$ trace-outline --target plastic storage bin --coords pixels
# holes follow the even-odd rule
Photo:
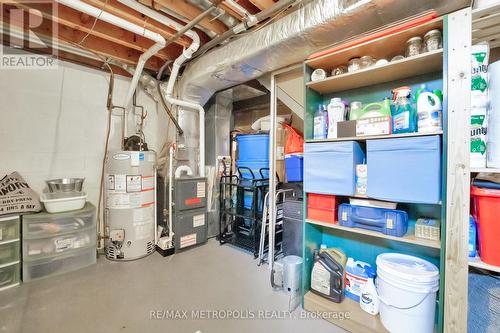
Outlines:
[[[426,136],[424,137],[416,137],[393,139],[371,140],[367,141],[367,162],[368,166],[367,195],[372,198],[390,201],[436,204],[440,202],[441,198],[441,141],[439,136]]]
[[[238,160],[269,160],[269,134],[249,134],[247,135],[237,135],[236,140],[238,144]]]
[[[60,274],[83,268],[96,263],[96,252],[94,247],[89,249],[72,251],[60,256],[45,258],[32,261],[28,260],[23,260],[23,281],[25,282],[37,279]]]
[[[500,211],[500,190],[479,188],[473,186],[471,189],[471,194],[473,198],[475,216],[478,234],[479,252],[482,261],[491,265],[500,266],[500,243],[499,239],[500,231],[500,220],[497,218]]]
[[[96,210],[92,204],[87,203],[83,209],[76,211],[55,214],[41,213],[26,215],[23,218],[23,239],[31,239],[43,237],[51,237],[55,235],[60,235],[61,233],[74,232],[94,226],[95,226]]]
[[[288,182],[302,182],[303,180],[303,156],[301,155],[288,155],[286,156],[285,157],[285,163],[286,177]]]
[[[91,247],[95,249],[96,243],[96,235],[95,226],[91,226],[79,232],[65,233],[52,237],[33,239],[24,239],[23,244],[23,259],[33,259],[58,255],[65,253],[72,250],[83,248],[89,248]]]
[[[20,259],[20,245],[19,241],[13,241],[15,242],[10,242],[1,244],[0,247],[0,266],[6,265],[18,262]]]
[[[0,267],[0,291],[14,286],[19,285],[20,279],[20,265],[21,264],[17,263],[11,265]]]
[[[355,227],[368,230],[377,231],[387,235],[401,237],[406,234],[408,227],[408,215],[405,211],[388,209],[362,206],[355,206],[348,204],[340,204],[338,210],[338,217],[340,225],[348,227]]]
[[[20,238],[20,220],[19,216],[12,216],[10,217],[6,217],[0,218],[0,243],[7,241],[15,240]]]
[[[307,209],[307,218],[313,220],[330,223],[335,223],[337,218],[337,210],[336,203],[337,205],[336,197],[332,195],[325,195],[321,194],[310,193],[308,194]]]
[[[346,141],[344,142],[328,142],[306,143],[304,146],[304,191],[312,193],[328,194],[333,195],[354,195],[355,191],[355,171],[357,163],[362,165],[365,155],[358,142],[352,141]]]

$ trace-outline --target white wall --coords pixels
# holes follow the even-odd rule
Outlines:
[[[84,187],[89,196],[88,200],[97,204],[101,165],[104,149],[107,114],[106,103],[109,75],[108,73],[61,61],[57,70],[0,70],[0,178],[13,171],[19,171],[33,189],[40,193],[45,187],[44,181],[51,178],[72,177],[86,177]],[[167,119],[165,111],[140,90],[137,100],[139,105],[144,105],[149,114],[145,122],[145,135],[149,148],[159,152],[166,139]],[[128,86],[130,80],[117,76],[115,82],[114,105],[123,105]],[[110,149],[120,149],[121,116],[113,116]],[[134,120],[130,116],[129,135],[135,133]]]

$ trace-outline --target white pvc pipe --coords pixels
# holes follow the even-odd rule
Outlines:
[[[111,14],[100,9],[87,4],[79,0],[55,0],[59,3],[97,18],[97,17],[101,20],[119,27],[138,35],[140,35],[155,42],[155,44],[143,54],[140,57],[135,71],[123,106],[127,108],[131,101],[146,61],[160,50],[166,45],[165,39],[159,34],[132,23],[126,20]]]
[[[173,237],[173,224],[172,217],[173,197],[172,199],[173,193],[173,159],[174,145],[171,145],[169,149],[169,178],[168,195],[169,199],[168,206],[168,218],[169,238],[170,242],[172,241]]]
[[[199,138],[199,144],[200,148],[199,157],[199,173],[200,177],[205,177],[205,146],[204,142],[205,138],[205,123],[204,116],[205,112],[202,106],[198,104],[189,102],[174,98],[173,93],[174,85],[178,75],[180,67],[184,62],[192,57],[193,53],[197,51],[200,45],[200,39],[197,33],[192,30],[187,30],[184,34],[192,39],[192,44],[186,49],[182,53],[174,62],[171,74],[167,85],[165,98],[168,103],[198,111],[199,115],[199,125],[200,129]],[[182,29],[182,25],[163,15],[133,0],[118,0],[123,4],[163,24],[172,26],[178,30]]]

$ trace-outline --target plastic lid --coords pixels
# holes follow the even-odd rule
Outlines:
[[[327,246],[325,244],[321,244],[320,247],[320,249],[327,249]]]
[[[389,277],[393,280],[399,281],[405,284],[415,284],[416,286],[427,285],[435,285],[439,280],[439,269],[433,264],[423,259],[408,255],[397,253],[384,253],[377,256],[376,262],[378,276],[383,275]]]
[[[341,103],[342,102],[341,98],[337,97],[333,98],[332,97],[331,102],[337,103]]]
[[[496,197],[500,197],[500,190],[484,188],[477,187],[475,186],[471,186],[471,194],[475,196],[483,196]]]

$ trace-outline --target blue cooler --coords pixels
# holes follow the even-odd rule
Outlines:
[[[269,160],[269,134],[248,134],[246,135],[237,135],[236,140],[238,144],[238,160]]]
[[[367,162],[368,166],[367,193],[369,197],[388,201],[436,204],[441,201],[441,143],[440,136],[425,136],[421,137],[414,137],[393,139],[367,140]]]
[[[401,237],[406,234],[408,227],[408,215],[406,211],[362,206],[356,206],[348,204],[340,204],[338,210],[338,221],[341,226],[377,231],[387,235]]]
[[[303,156],[301,155],[286,155],[285,158],[285,163],[286,177],[288,182],[302,182],[303,180]]]
[[[365,158],[365,155],[358,142],[352,141],[346,141],[344,142],[328,142],[306,143],[304,146],[304,191],[312,193],[334,195],[342,195],[351,196],[355,194],[355,170],[357,164],[362,164]]]

